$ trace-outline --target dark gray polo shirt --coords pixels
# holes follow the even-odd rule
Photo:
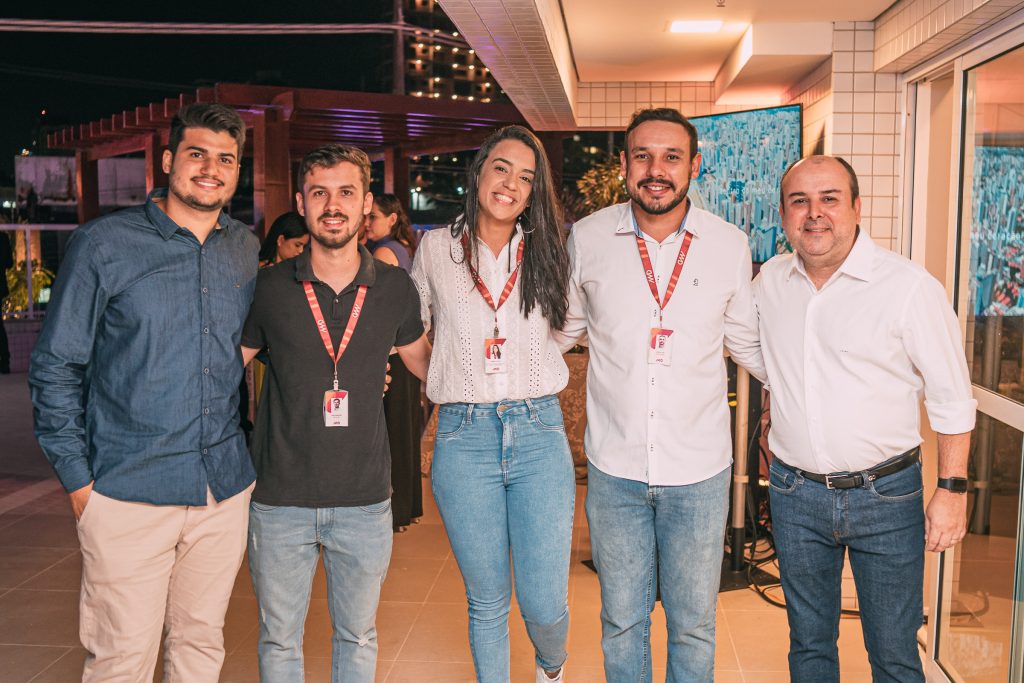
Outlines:
[[[406,271],[377,261],[360,246],[361,266],[353,282],[338,295],[313,275],[309,251],[259,272],[253,303],[242,334],[243,346],[265,349],[269,358],[251,447],[258,478],[252,500],[265,505],[308,507],[340,507],[370,505],[390,497],[390,455],[382,399],[386,364],[391,347],[414,343],[423,333],[418,292]],[[343,334],[359,285],[369,286],[355,332],[338,366],[339,388],[349,392],[349,426],[325,427],[322,414],[323,393],[332,388],[333,362],[328,355],[307,302],[303,284],[312,281],[335,351]]]

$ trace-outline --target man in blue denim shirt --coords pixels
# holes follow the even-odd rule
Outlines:
[[[162,165],[169,176],[169,190],[152,192],[146,204],[92,221],[74,231],[58,276],[45,324],[31,358],[30,379],[38,440],[70,497],[84,557],[79,629],[87,654],[83,681],[152,679],[162,628],[166,627],[165,681],[217,681],[224,654],[222,629],[229,596],[245,547],[248,500],[255,474],[238,421],[237,389],[241,378],[240,335],[252,296],[257,268],[258,241],[246,227],[221,212],[236,190],[246,125],[234,110],[220,105],[198,104],[183,108],[174,118]]]

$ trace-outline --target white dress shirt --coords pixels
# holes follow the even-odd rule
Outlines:
[[[772,453],[794,467],[817,473],[862,471],[920,444],[919,403],[922,391],[930,424],[936,432],[950,434],[967,432],[974,428],[976,408],[957,321],[940,283],[918,265],[901,256],[876,246],[862,229],[844,263],[819,291],[814,287],[797,255],[779,255],[764,265],[754,285],[764,357],[770,381],[772,426],[768,438]]]
[[[428,373],[426,394],[433,403],[490,403],[508,399],[540,398],[561,391],[568,382],[568,369],[552,336],[550,325],[537,305],[525,318],[521,310],[521,273],[507,300],[497,311],[499,334],[507,339],[501,353],[506,362],[507,373],[485,374],[484,340],[493,336],[496,315],[475,286],[463,257],[463,248],[459,238],[453,238],[448,227],[433,229],[423,236],[416,253],[411,275],[419,290],[424,324],[429,330],[432,316],[435,329],[433,350]],[[515,265],[515,257],[522,235],[518,226],[512,239],[497,256],[478,239],[478,272],[496,305]]]
[[[659,485],[685,485],[707,480],[730,465],[732,448],[723,346],[758,378],[764,376],[751,291],[751,256],[746,236],[736,227],[692,205],[683,227],[659,244],[636,229],[629,201],[597,212],[575,224],[569,240],[571,272],[568,322],[561,336],[563,349],[586,330],[590,346],[585,447],[588,458],[601,471],[617,477]],[[686,231],[694,236],[675,291],[663,314],[663,324],[659,325],[659,310],[646,279],[635,235],[645,238],[662,301]],[[673,331],[671,364],[667,366],[648,363],[649,330],[660,326]]]

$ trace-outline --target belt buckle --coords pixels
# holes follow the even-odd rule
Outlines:
[[[835,490],[835,486],[832,482],[833,475],[829,474],[825,474],[825,483],[828,490]],[[834,475],[837,477],[842,475]]]

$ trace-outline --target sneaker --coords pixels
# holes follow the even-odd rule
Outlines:
[[[537,666],[536,683],[561,683],[563,680],[564,666],[560,669],[555,677],[550,677],[546,671],[541,667]]]

